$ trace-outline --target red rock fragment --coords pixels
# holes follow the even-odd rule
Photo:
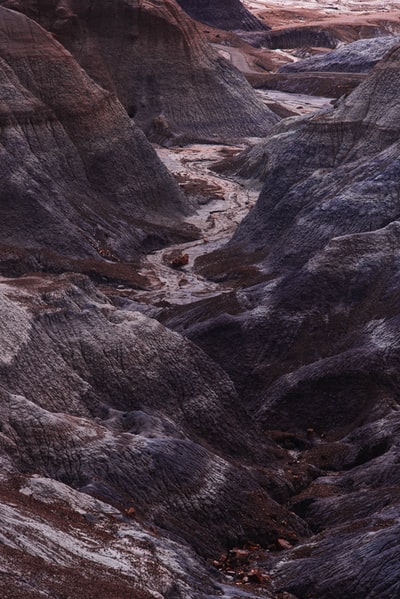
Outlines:
[[[183,266],[187,265],[189,262],[189,258],[188,254],[182,253],[172,259],[169,265],[173,268],[180,268]]]
[[[247,575],[247,578],[249,582],[253,583],[260,584],[264,582],[264,577],[262,573],[259,569],[251,569]]]
[[[287,540],[282,538],[278,538],[277,543],[279,548],[280,547],[282,549],[290,549],[292,548],[292,544],[288,541]]]
[[[249,543],[248,546],[249,551],[260,551],[261,549],[261,545],[254,543]]]
[[[248,564],[249,562],[249,557],[250,553],[249,550],[235,548],[229,551],[229,562],[232,567],[238,567],[239,565]]]

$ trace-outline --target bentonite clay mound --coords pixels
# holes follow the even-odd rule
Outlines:
[[[123,108],[113,95],[96,85],[79,66],[68,52],[37,24],[22,14],[0,7],[0,34],[3,41],[0,48],[2,82],[0,86],[2,134],[1,148],[2,162],[2,182],[0,191],[1,237],[2,246],[27,249],[37,255],[38,250],[49,250],[56,254],[77,258],[104,257],[113,260],[133,260],[142,247],[155,246],[180,237],[177,224],[188,210],[178,186],[161,163],[140,129],[131,121]]]
[[[245,136],[264,136],[279,118],[263,104],[241,74],[227,62],[212,51],[197,26],[173,0],[157,1],[117,0],[112,6],[105,0],[90,1],[70,0],[61,4],[57,1],[38,1],[33,7],[29,1],[19,0],[12,5],[40,22],[43,27],[55,34],[57,38],[71,53],[92,78],[106,89],[115,92],[128,113],[153,141],[164,143],[174,143],[191,140],[235,139]]]
[[[316,56],[285,65],[278,70],[282,72],[288,73],[292,72],[324,72],[328,71],[337,72],[345,72],[366,73],[371,70],[376,63],[380,61],[391,48],[400,42],[400,36],[386,36],[377,38],[360,40],[344,45],[339,48],[321,56]]]
[[[138,312],[115,309],[82,275],[38,276],[2,281],[0,288],[1,337],[3,350],[0,365],[2,385],[0,406],[2,427],[0,440],[5,471],[33,474],[60,482],[109,503],[155,533],[153,526],[162,527],[160,553],[154,560],[155,568],[163,556],[165,530],[172,533],[176,541],[184,539],[204,555],[218,557],[221,550],[252,541],[276,550],[279,537],[292,544],[309,532],[301,520],[274,501],[266,489],[281,497],[287,496],[290,488],[280,477],[272,462],[285,454],[270,444],[246,414],[227,375],[195,345]],[[23,546],[25,556],[35,554],[43,541],[37,530],[37,540]],[[131,543],[137,546],[139,530],[133,529]],[[43,567],[55,557],[41,553]],[[147,590],[158,583],[144,581]],[[9,530],[8,534],[15,544],[15,532]],[[27,526],[27,536],[36,536]]]
[[[246,31],[261,31],[267,29],[266,25],[245,8],[240,0],[177,0],[179,4],[192,18],[210,26],[229,31],[237,30]]]
[[[212,318],[213,300],[207,300],[167,321],[202,346],[234,379],[243,402],[279,443],[296,451],[293,467],[295,478],[302,477],[308,464],[318,469],[314,483],[291,500],[292,509],[307,520],[318,536],[287,554],[284,559],[265,562],[281,591],[290,591],[297,597],[364,597],[378,595],[390,599],[398,593],[398,579],[394,572],[398,558],[398,470],[394,465],[400,441],[398,422],[400,340],[399,290],[400,271],[399,194],[399,110],[400,50],[397,46],[378,64],[365,82],[333,109],[319,112],[313,116],[287,120],[260,147],[258,166],[264,173],[264,187],[256,206],[240,226],[231,243],[224,250],[198,260],[199,271],[227,284],[240,271],[245,290],[238,292],[235,313],[227,305],[226,312]],[[258,283],[251,288],[250,270],[258,267]],[[246,283],[246,263],[250,282]]]
[[[385,263],[396,249],[381,253],[382,246],[391,245],[396,237],[396,220],[400,209],[396,190],[398,185],[397,157],[399,132],[399,105],[397,101],[397,85],[400,75],[400,48],[395,48],[372,72],[366,81],[334,108],[322,111],[310,117],[291,118],[283,122],[265,142],[243,156],[241,174],[248,176],[260,171],[264,179],[264,186],[256,206],[242,222],[230,244],[217,258],[223,260],[213,266],[213,255],[204,258],[203,263],[216,278],[221,277],[231,255],[233,260],[241,247],[259,263],[264,277],[274,279],[263,292],[260,287],[250,304],[266,302],[265,314],[274,314],[271,324],[279,332],[275,311],[281,311],[284,319],[298,306],[299,313],[284,335],[286,351],[300,350],[307,328],[298,324],[300,313],[312,323],[315,310],[322,310],[322,306],[335,305],[339,297],[347,297],[352,305],[352,293],[359,294],[359,302],[363,297],[361,290],[378,275],[380,262],[385,256]],[[243,361],[243,376],[257,352],[258,343],[263,346],[261,362],[256,367],[261,376],[246,377],[246,393],[259,405],[271,383],[277,376],[276,365],[272,365],[271,376],[263,372],[262,362],[269,363],[272,355],[281,353],[266,325],[248,337],[250,362]],[[382,236],[382,244],[377,244],[370,270],[365,270],[365,278],[345,292],[352,276],[360,267],[361,254]],[[315,332],[326,351],[332,351],[319,322]],[[302,340],[289,342],[291,328]],[[232,361],[234,377],[241,378],[236,361]],[[292,357],[300,367],[304,358],[295,352]],[[252,315],[249,311],[245,328],[251,330]],[[290,367],[290,359],[286,367],[281,355],[279,370]],[[260,307],[253,316],[257,322],[263,312]],[[372,296],[367,291],[363,301],[369,302]],[[228,351],[233,354],[235,345],[230,342]],[[327,284],[328,271],[333,278],[331,284]],[[234,328],[242,329],[240,323],[235,319]],[[335,277],[342,277],[342,282],[334,284]],[[316,351],[319,356],[322,349],[318,342]],[[305,361],[313,363],[312,352]],[[306,394],[311,404],[311,389]],[[306,408],[304,419],[311,418]],[[215,356],[224,344],[221,340]],[[302,380],[309,375],[304,369]],[[335,361],[329,367],[335,369]],[[229,359],[225,366],[229,370]]]

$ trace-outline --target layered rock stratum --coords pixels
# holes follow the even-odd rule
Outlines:
[[[142,248],[160,245],[179,235],[178,224],[189,210],[177,185],[160,161],[141,131],[131,120],[115,96],[96,85],[79,66],[68,52],[38,25],[23,15],[2,7],[0,11],[1,105],[2,139],[1,226],[2,261],[15,263],[23,255],[32,268],[53,259],[44,255],[42,251],[76,259],[100,257],[101,253],[115,260],[134,260]]]
[[[264,44],[277,48],[302,48],[319,46],[333,48],[342,43],[347,43],[361,39],[392,35],[400,32],[398,14],[398,3],[394,0],[384,4],[379,0],[369,3],[364,3],[360,1],[350,2],[346,1],[332,3],[327,0],[305,2],[273,0],[262,0],[243,3],[262,20],[270,25],[273,30],[265,34],[257,33],[249,34],[255,43]]]
[[[398,488],[399,409],[399,114],[400,46],[393,47],[353,92],[332,103],[320,97],[321,111],[277,121],[223,57],[217,58],[199,29],[174,1],[7,2],[0,9],[0,72],[2,177],[0,189],[1,239],[0,320],[0,595],[8,599],[32,598],[227,599],[393,598],[399,596],[398,547],[400,496]],[[165,169],[135,120],[151,138],[167,145],[202,139],[241,139],[241,146],[193,146],[157,149],[179,183]],[[216,175],[207,170],[211,156],[227,157]],[[242,153],[249,134],[267,137]],[[258,202],[239,224],[255,199],[254,184],[263,186]],[[225,177],[226,167],[240,178],[241,184]]]
[[[337,72],[350,72],[365,73],[371,70],[373,66],[382,59],[387,52],[394,46],[400,42],[400,36],[386,36],[382,37],[356,41],[342,46],[335,50],[321,56],[316,56],[285,65],[279,69],[282,72],[324,72],[328,71]]]
[[[179,5],[194,19],[222,30],[257,31],[267,30],[267,26],[244,7],[243,3],[239,0],[178,0]]]
[[[226,61],[212,51],[199,29],[174,0],[157,1],[119,0],[112,6],[104,0],[85,2],[70,0],[61,4],[57,1],[32,3],[24,0],[12,1],[11,5],[35,19],[67,48],[91,77],[104,88],[116,94],[128,113],[153,141],[170,144],[198,140],[236,139],[248,136],[264,136],[279,119],[257,97],[242,75]],[[10,0],[6,0],[3,5],[10,6]]]

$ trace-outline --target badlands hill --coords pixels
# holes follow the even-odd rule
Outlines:
[[[179,5],[194,19],[211,26],[224,30],[230,31],[234,30],[247,31],[263,31],[268,27],[245,8],[241,0],[178,0]]]
[[[1,147],[2,156],[1,215],[2,261],[13,261],[7,246],[30,256],[31,266],[46,259],[41,252],[46,251],[73,258],[96,258],[101,250],[118,259],[132,260],[145,245],[162,244],[178,235],[178,223],[189,210],[177,185],[160,161],[141,131],[131,120],[115,96],[96,85],[79,66],[68,52],[38,25],[23,15],[1,7],[0,11],[1,59],[1,83],[0,87],[2,134]]]
[[[225,249],[197,260],[200,272],[227,284],[232,273],[245,286],[225,312],[212,319],[213,299],[167,321],[195,341],[233,377],[243,402],[274,439],[280,430],[282,444],[297,448],[298,476],[306,476],[306,470],[312,463],[317,469],[310,477],[314,481],[289,503],[317,533],[311,544],[290,552],[284,561],[271,560],[268,565],[278,577],[280,588],[302,598],[312,589],[313,597],[345,596],[355,598],[373,596],[377,588],[381,597],[394,597],[398,590],[396,532],[399,503],[397,470],[392,467],[398,451],[398,362],[399,358],[398,263],[400,244],[398,218],[400,213],[398,165],[400,49],[396,46],[373,70],[367,80],[335,107],[310,116],[288,119],[258,148],[255,162],[246,154],[248,172],[261,171],[265,182],[259,200]]]
[[[174,0],[157,1],[117,0],[112,6],[105,0],[90,1],[70,0],[61,4],[57,1],[40,1],[34,4],[26,0],[3,0],[3,4],[24,12],[53,34],[71,53],[90,76],[99,84],[116,95],[128,113],[153,141],[167,144],[198,140],[224,140],[265,135],[279,119],[257,97],[242,75],[226,61],[213,52],[198,28]]]
[[[174,0],[54,1],[7,0],[0,3],[1,227],[0,270],[0,595],[6,599],[257,599],[354,599],[399,597],[399,409],[400,359],[399,270],[400,236],[399,120],[400,46],[393,46],[352,93],[300,117],[276,118],[231,64],[208,45],[204,32]],[[206,168],[217,154],[246,187]],[[242,6],[232,2],[228,6],[233,22]],[[251,185],[263,185],[254,207]],[[213,141],[213,145],[182,147],[190,141]],[[173,147],[154,150],[148,139]],[[345,65],[349,51],[333,54]],[[239,145],[215,145],[225,139]],[[174,171],[174,179],[158,156]]]
[[[104,578],[115,584],[118,578],[110,558],[126,560],[126,569],[134,589],[152,591],[171,591],[171,596],[179,598],[205,596],[179,582],[180,578],[190,579],[196,566],[182,563],[179,552],[185,553],[185,539],[202,554],[217,557],[226,546],[233,546],[247,538],[266,544],[274,544],[282,534],[292,539],[307,532],[307,526],[272,499],[266,488],[281,485],[274,466],[268,467],[276,451],[251,424],[240,403],[230,380],[199,348],[140,313],[117,309],[82,276],[66,275],[56,277],[36,276],[2,280],[1,287],[2,340],[3,356],[1,363],[2,487],[18,497],[18,489],[36,484],[33,475],[46,478],[49,490],[54,480],[109,504],[115,508],[105,525],[107,531],[115,520],[115,533],[104,540]],[[69,539],[46,534],[47,524],[34,533],[35,524],[27,521],[24,527],[24,548],[28,555],[42,559],[42,568],[64,566],[64,575],[68,580],[77,575],[90,581],[101,548],[84,549],[85,543],[69,548]],[[145,536],[160,536],[160,549],[171,538],[177,542],[169,549],[172,559],[160,580],[146,581],[146,563],[139,566],[138,572],[131,572],[135,551],[140,556]],[[79,512],[79,496],[64,489],[62,497],[43,497],[38,489],[38,503],[60,501],[64,510],[86,514],[86,506]],[[118,523],[129,524],[129,513],[134,521],[129,550],[125,550]],[[17,551],[19,543],[14,524],[7,533],[6,546]],[[9,513],[17,508],[5,495],[4,511]],[[32,578],[26,588],[34,593],[41,589]],[[80,572],[81,558],[89,564],[89,572]],[[79,597],[79,588],[72,587],[70,596]],[[208,585],[211,589],[218,579],[211,575]],[[100,523],[93,535],[102,537]],[[172,583],[176,570],[180,571],[176,585]],[[89,525],[100,520],[88,515]],[[154,556],[154,568],[162,557]],[[54,514],[56,528],[61,527]]]

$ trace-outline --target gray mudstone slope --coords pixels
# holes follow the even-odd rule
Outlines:
[[[276,451],[242,409],[232,383],[225,373],[195,345],[138,312],[114,309],[85,276],[69,274],[58,277],[41,275],[4,280],[1,285],[1,344],[3,351],[0,366],[1,388],[2,455],[22,474],[38,474],[63,483],[124,509],[133,505],[140,520],[168,531],[178,539],[184,539],[203,554],[217,556],[222,549],[250,538],[265,543],[272,542],[282,533],[280,522],[285,520],[287,535],[305,535],[308,530],[301,520],[274,501],[266,489],[270,486],[284,491],[286,483],[280,480],[273,462]]]
[[[385,36],[383,37],[358,40],[342,46],[328,53],[319,56],[315,56],[284,65],[278,71],[288,73],[295,72],[344,72],[367,73],[377,64],[391,48],[400,42],[400,36]]]
[[[295,337],[310,334],[303,323],[304,319],[316,328],[312,338],[321,336],[321,323],[326,317],[328,330],[330,321],[325,312],[331,309],[340,313],[339,301],[350,320],[358,318],[358,312],[352,312],[352,305],[377,302],[376,315],[391,317],[389,296],[395,292],[395,278],[397,243],[398,217],[400,213],[398,164],[399,130],[398,82],[400,75],[400,50],[396,48],[373,71],[368,79],[336,107],[307,118],[289,119],[275,131],[258,150],[259,161],[252,164],[252,168],[261,169],[264,174],[264,186],[256,206],[241,224],[226,250],[227,260],[238,251],[255,253],[263,277],[271,281],[246,292],[250,305],[254,304],[255,311],[231,320],[249,342],[249,358],[242,345],[243,370],[231,373],[244,384],[246,370],[256,358],[258,376],[247,377],[246,394],[259,408],[265,401],[265,393],[285,365],[281,351],[288,352],[288,368],[293,358],[300,367],[312,366],[316,357],[322,358],[335,344],[327,343],[325,333],[314,349],[311,343],[309,356],[301,354],[301,341],[295,342]],[[369,293],[380,280],[388,296],[388,303],[378,308],[383,298]],[[283,349],[275,345],[280,329],[275,319],[279,313],[285,319]],[[346,340],[363,345],[367,335]],[[289,383],[301,384],[292,374]],[[341,343],[345,340],[339,335],[332,339]],[[276,372],[275,354],[281,362]],[[268,377],[268,366],[271,362],[273,372]],[[331,326],[340,325],[335,316]],[[217,357],[221,345],[211,354]],[[268,321],[276,332],[269,330]],[[248,334],[254,327],[254,336]],[[229,372],[229,359],[225,365]],[[319,324],[312,324],[315,317]]]
[[[247,31],[263,31],[268,27],[244,7],[243,3],[239,0],[178,0],[179,5],[194,19],[220,29],[230,31],[236,30]]]
[[[0,593],[4,599],[26,599],[65,597],[67,592],[69,599],[116,599],[156,599],[167,596],[177,599],[205,599],[221,596],[224,588],[221,579],[185,542],[173,540],[160,529],[146,524],[133,516],[128,516],[120,509],[53,479],[39,474],[23,474],[13,472],[1,457],[0,511],[2,530]]]
[[[399,444],[400,326],[399,302],[400,256],[399,102],[400,50],[397,46],[375,67],[365,82],[335,107],[306,118],[291,119],[281,125],[265,141],[252,167],[262,169],[264,185],[258,202],[225,249],[198,261],[199,271],[217,280],[229,281],[229,275],[240,265],[239,273],[257,271],[258,284],[242,283],[245,287],[213,318],[213,299],[164,319],[196,342],[228,372],[234,380],[242,401],[271,435],[297,450],[297,479],[305,476],[307,466],[317,467],[313,484],[298,485],[298,494],[291,499],[292,509],[306,520],[318,535],[280,560],[273,560],[266,565],[279,580],[278,589],[292,592],[297,597],[392,597],[398,595],[398,547],[395,541],[399,511],[398,470],[395,464]]]

